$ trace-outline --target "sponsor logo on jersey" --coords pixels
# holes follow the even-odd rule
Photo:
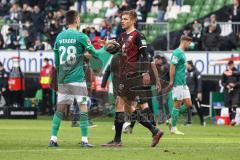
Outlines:
[[[142,45],[147,45],[147,44],[146,40],[141,40]]]

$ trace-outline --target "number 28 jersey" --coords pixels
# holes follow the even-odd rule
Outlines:
[[[83,67],[84,63],[83,61],[85,49],[86,50],[93,54],[97,54],[94,49],[87,35],[76,30],[72,30],[68,29],[68,30],[63,31],[57,36],[54,47],[54,52],[55,64],[57,69],[58,77],[58,83],[60,84],[67,83],[80,82],[84,82],[85,80],[85,75]]]

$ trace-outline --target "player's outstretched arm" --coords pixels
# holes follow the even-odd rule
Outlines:
[[[151,64],[152,71],[153,70],[156,82],[157,91],[160,92],[161,90],[161,85],[159,76],[156,65],[153,61]]]
[[[105,47],[100,48],[102,49],[97,50],[95,49],[93,45],[92,45],[90,40],[88,36],[86,35],[85,34],[84,39],[83,38],[80,42],[85,48],[89,53],[96,57],[97,57],[102,54],[105,53],[106,53],[106,51]]]
[[[169,87],[172,88],[173,86],[174,79],[176,66],[175,64],[171,64],[170,67],[170,73],[169,74],[170,78]]]
[[[58,71],[60,63],[59,55],[57,43],[55,43],[54,48],[54,54],[55,66],[58,73]]]

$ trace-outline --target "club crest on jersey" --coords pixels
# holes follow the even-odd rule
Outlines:
[[[128,41],[131,41],[133,37],[134,36],[129,36],[128,39]]]
[[[178,58],[175,56],[172,57],[172,62],[177,63],[178,63]]]

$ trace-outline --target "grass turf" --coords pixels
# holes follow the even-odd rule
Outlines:
[[[209,124],[205,127],[195,124],[191,127],[186,127],[179,125],[179,130],[185,132],[184,136],[169,135],[170,134],[166,126],[162,126],[162,128],[165,132],[165,134],[158,146],[154,148],[150,148],[151,136],[149,132],[141,126],[137,124],[132,135],[123,135],[123,141],[124,147],[120,148],[102,148],[100,145],[112,139],[114,133],[111,129],[113,122],[109,119],[98,119],[93,121],[98,127],[90,129],[89,141],[97,146],[92,149],[86,149],[80,148],[78,142],[80,142],[80,128],[70,128],[70,122],[64,121],[62,123],[59,134],[59,148],[47,148],[51,125],[51,119],[41,117],[37,120],[0,120],[0,160],[11,160],[15,159],[20,160],[78,160],[128,160],[157,160],[161,159],[166,160],[239,160],[240,154],[240,127],[221,126],[217,126]]]

